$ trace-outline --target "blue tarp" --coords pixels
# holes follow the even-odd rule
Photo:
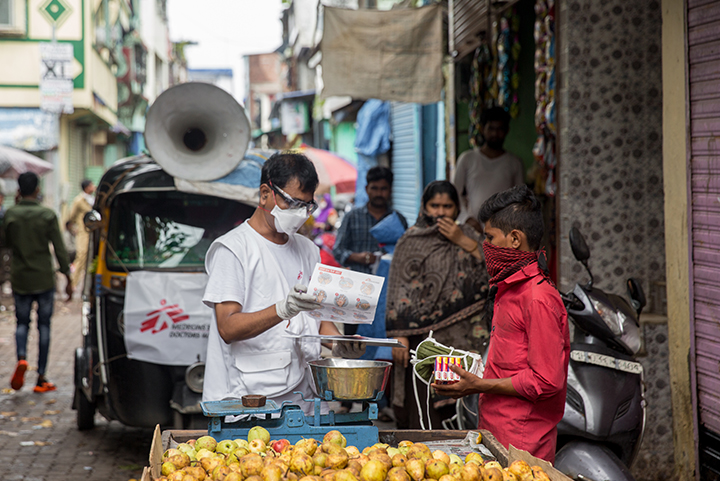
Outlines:
[[[355,148],[357,152],[363,155],[373,157],[386,152],[390,149],[390,103],[374,99],[370,99],[358,110],[357,121],[358,126],[356,132]]]

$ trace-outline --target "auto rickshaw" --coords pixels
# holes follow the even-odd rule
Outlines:
[[[204,427],[208,424],[200,409],[208,324],[194,324],[199,331],[187,331],[192,315],[183,314],[175,300],[151,312],[134,335],[141,331],[152,339],[146,348],[171,357],[184,356],[189,361],[175,362],[149,361],[131,345],[128,308],[144,292],[132,291],[133,279],[151,273],[165,279],[204,275],[205,254],[212,241],[246,220],[255,210],[262,163],[272,153],[246,149],[249,139],[249,125],[243,109],[229,94],[209,84],[187,83],[169,89],[159,97],[148,112],[145,136],[150,155],[145,154],[117,161],[104,175],[98,185],[94,207],[85,217],[85,226],[90,232],[89,254],[82,309],[82,347],[77,348],[75,356],[75,394],[73,406],[77,411],[77,425],[80,430],[93,428],[96,410],[109,420],[117,420],[128,426],[151,427],[160,424],[178,429]],[[184,336],[182,348],[160,335],[176,329]],[[181,302],[189,296],[181,282],[171,295]],[[190,308],[213,312],[198,300]],[[144,290],[161,286],[145,284]]]

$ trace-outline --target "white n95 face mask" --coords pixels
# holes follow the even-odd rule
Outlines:
[[[306,222],[309,217],[305,208],[285,209],[280,209],[276,204],[271,213],[275,219],[274,223],[277,231],[283,233],[290,235],[297,233],[300,227]]]

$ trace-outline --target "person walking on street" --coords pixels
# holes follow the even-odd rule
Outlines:
[[[55,272],[49,244],[52,243],[60,271],[68,279],[66,291],[69,300],[72,295],[68,257],[63,241],[57,217],[51,209],[40,205],[38,198],[40,193],[38,176],[31,172],[20,174],[18,180],[20,201],[15,205],[6,211],[3,228],[8,247],[12,250],[11,281],[14,297],[17,321],[16,336],[16,345],[18,362],[11,380],[11,387],[15,390],[21,389],[24,383],[24,376],[28,366],[26,352],[32,306],[33,302],[37,302],[37,320],[39,335],[38,379],[34,391],[39,392],[54,391],[57,387],[46,379],[46,372],[50,341],[50,323],[54,308]]]
[[[84,217],[87,212],[91,211],[94,203],[94,198],[95,186],[91,180],[86,179],[81,182],[82,192],[75,197],[72,203],[68,220],[75,225],[76,233],[75,244],[76,242],[76,254],[74,262],[74,271],[72,274],[72,284],[73,288],[78,288],[81,284],[85,276],[85,270],[87,263],[87,259],[89,238],[89,234],[84,224]]]

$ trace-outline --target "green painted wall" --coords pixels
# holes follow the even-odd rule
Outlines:
[[[535,17],[534,4],[532,0],[521,0],[517,5],[517,10],[520,17],[520,38],[521,50],[519,60],[519,67],[520,83],[518,93],[520,112],[518,117],[511,120],[509,133],[505,142],[505,149],[518,156],[522,160],[526,170],[533,166],[534,160],[532,149],[537,138],[534,120],[536,106],[535,95],[535,83],[534,60],[535,54],[534,25]]]
[[[354,144],[356,136],[356,128],[354,122],[342,122],[332,128],[332,136],[330,144],[330,149],[357,167],[357,154],[355,150]]]

